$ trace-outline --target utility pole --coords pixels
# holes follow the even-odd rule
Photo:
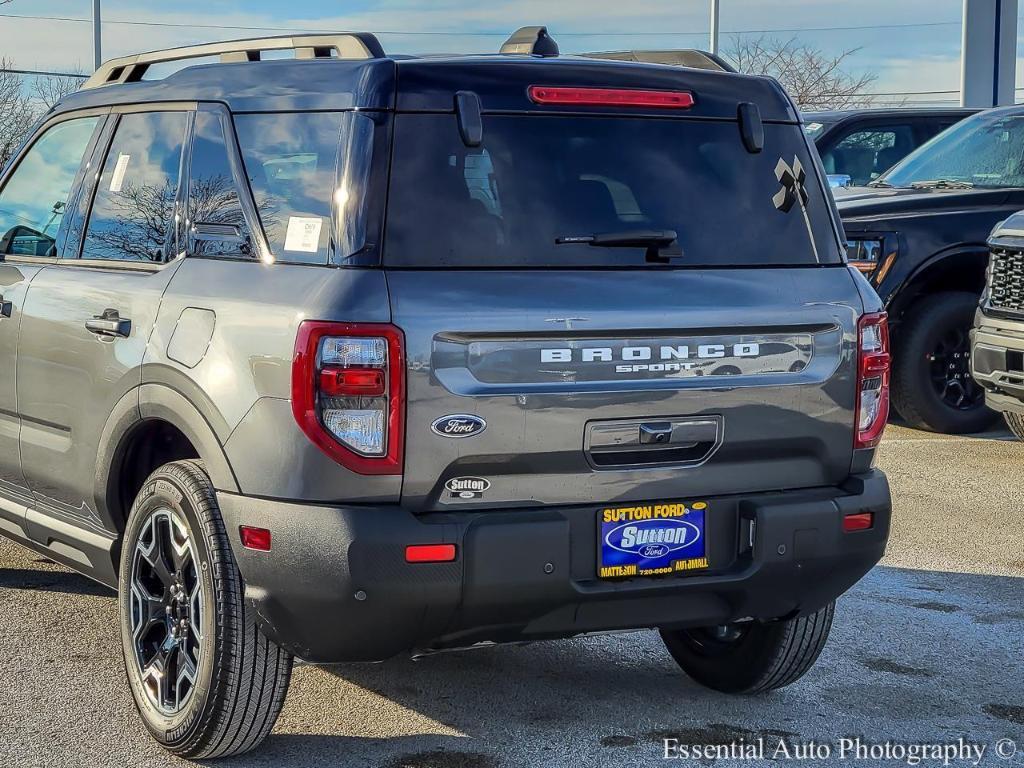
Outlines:
[[[93,0],[93,12],[92,16],[93,38],[94,69],[98,70],[102,63],[101,42],[101,0]]]
[[[710,52],[716,56],[719,52],[719,0],[711,0],[710,23]]]

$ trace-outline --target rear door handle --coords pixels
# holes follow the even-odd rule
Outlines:
[[[115,309],[106,309],[101,315],[95,316],[91,319],[86,321],[85,326],[87,330],[97,335],[110,338],[117,337],[126,338],[130,335],[131,325],[130,319],[120,317],[119,312]]]

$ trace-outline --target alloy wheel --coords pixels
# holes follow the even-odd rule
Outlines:
[[[983,390],[973,379],[970,372],[970,341],[966,330],[961,328],[951,328],[944,333],[928,357],[930,378],[934,389],[946,406],[962,411],[975,408],[983,404]]]
[[[152,705],[168,716],[176,714],[186,705],[195,688],[200,659],[202,636],[205,627],[201,585],[194,547],[185,521],[179,514],[167,508],[159,508],[151,513],[143,526],[134,550],[131,574],[131,628],[136,670],[140,675],[146,695]]]

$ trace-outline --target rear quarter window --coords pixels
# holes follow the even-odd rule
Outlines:
[[[402,114],[395,117],[395,141],[388,205],[385,263],[392,266],[521,267],[639,266],[646,263],[644,247],[600,248],[577,242],[555,244],[558,239],[641,229],[675,230],[683,253],[679,266],[806,265],[841,262],[830,211],[799,125],[765,124],[765,147],[759,154],[745,151],[736,122],[726,121],[613,117],[485,115],[482,146],[469,148],[461,142],[454,115]],[[797,158],[805,170],[805,206],[797,202],[784,211],[775,204],[781,186],[775,171],[780,160],[791,166]]]
[[[270,250],[277,261],[317,264],[326,264],[330,254],[332,227],[332,197],[337,186],[337,161],[342,112],[310,113],[235,114],[234,121],[245,169]]]

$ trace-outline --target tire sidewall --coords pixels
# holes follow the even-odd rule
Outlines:
[[[135,703],[146,726],[159,742],[169,747],[186,743],[200,726],[211,695],[217,640],[217,636],[221,631],[217,617],[214,587],[215,582],[208,541],[188,490],[177,477],[161,469],[154,473],[145,483],[133,505],[124,537],[119,578],[119,613],[123,655],[127,677]],[[135,659],[131,627],[131,604],[130,583],[136,545],[145,523],[153,512],[164,507],[180,515],[187,525],[197,565],[204,619],[203,635],[200,646],[200,658],[193,690],[185,707],[178,713],[168,716],[152,705],[147,696]]]

